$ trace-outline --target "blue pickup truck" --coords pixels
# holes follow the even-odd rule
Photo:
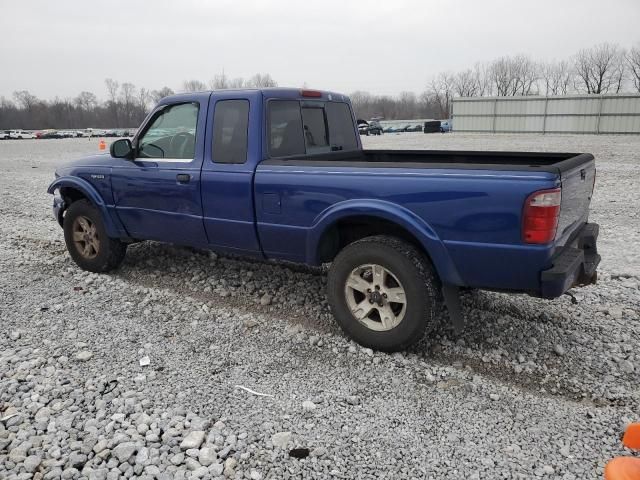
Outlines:
[[[433,328],[443,304],[458,329],[462,320],[458,289],[474,288],[521,293],[552,299],[573,287],[596,282],[598,225],[587,222],[596,173],[594,158],[591,154],[380,150],[363,150],[349,98],[327,91],[274,88],[187,93],[164,98],[147,117],[134,138],[112,142],[109,154],[94,155],[59,168],[47,192],[54,194],[54,216],[63,229],[69,254],[82,269],[101,273],[117,268],[130,244],[147,239],[260,258],[302,263],[312,266],[330,264],[327,295],[333,313],[344,332],[363,345],[386,351],[405,349]]]

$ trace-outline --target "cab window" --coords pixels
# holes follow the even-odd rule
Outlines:
[[[180,159],[193,159],[195,154],[196,131],[199,108],[199,103],[186,103],[167,106],[155,115],[151,123],[139,140],[137,154],[137,158]]]
[[[247,158],[247,142],[249,111],[249,100],[221,100],[216,103],[213,124],[213,152],[212,156],[215,163],[245,163]]]
[[[273,157],[278,157],[305,154],[305,147],[299,101],[279,100],[269,102],[269,143],[270,155]]]

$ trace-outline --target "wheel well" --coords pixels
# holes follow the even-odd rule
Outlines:
[[[87,196],[84,193],[77,189],[72,187],[60,187],[60,196],[64,199],[67,208],[73,203],[79,200],[83,200],[84,199],[89,200]]]
[[[376,235],[387,235],[399,238],[413,245],[428,256],[419,240],[405,228],[391,221],[373,216],[352,216],[340,220],[335,223],[324,232],[320,240],[317,251],[317,257],[321,263],[331,262],[339,252],[341,250],[348,245],[363,238]]]

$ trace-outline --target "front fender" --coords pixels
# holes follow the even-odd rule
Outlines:
[[[358,199],[336,203],[317,216],[308,232],[307,243],[307,263],[314,265],[319,265],[318,250],[319,244],[324,233],[339,220],[355,216],[372,216],[392,222],[402,227],[412,234],[420,243],[431,259],[441,280],[445,283],[456,285],[463,285],[462,280],[445,246],[431,226],[416,214],[405,208],[393,203],[375,199]]]
[[[114,222],[103,199],[94,187],[87,181],[79,177],[67,176],[62,176],[53,181],[49,186],[47,190],[48,194],[54,194],[55,189],[68,188],[72,188],[79,191],[99,210],[102,216],[108,236],[114,238],[121,236],[118,228]],[[64,208],[68,208],[68,204]],[[61,211],[58,215],[62,215]]]

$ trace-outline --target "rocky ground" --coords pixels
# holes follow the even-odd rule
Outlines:
[[[0,141],[0,478],[91,479],[134,478],[351,478],[392,479],[600,478],[607,459],[625,452],[618,439],[626,422],[640,419],[640,242],[639,137],[400,134],[364,139],[367,148],[412,148],[590,151],[598,157],[598,178],[591,219],[601,224],[600,248],[603,258],[599,285],[574,291],[576,304],[567,296],[552,302],[525,297],[483,292],[468,293],[462,301],[468,322],[463,334],[455,338],[444,328],[409,352],[388,355],[361,348],[345,338],[332,321],[324,294],[325,276],[318,272],[226,258],[194,250],[150,243],[130,247],[124,267],[110,275],[89,274],[78,269],[65,252],[61,230],[50,216],[50,198],[45,192],[57,164],[97,150],[97,140]]]

